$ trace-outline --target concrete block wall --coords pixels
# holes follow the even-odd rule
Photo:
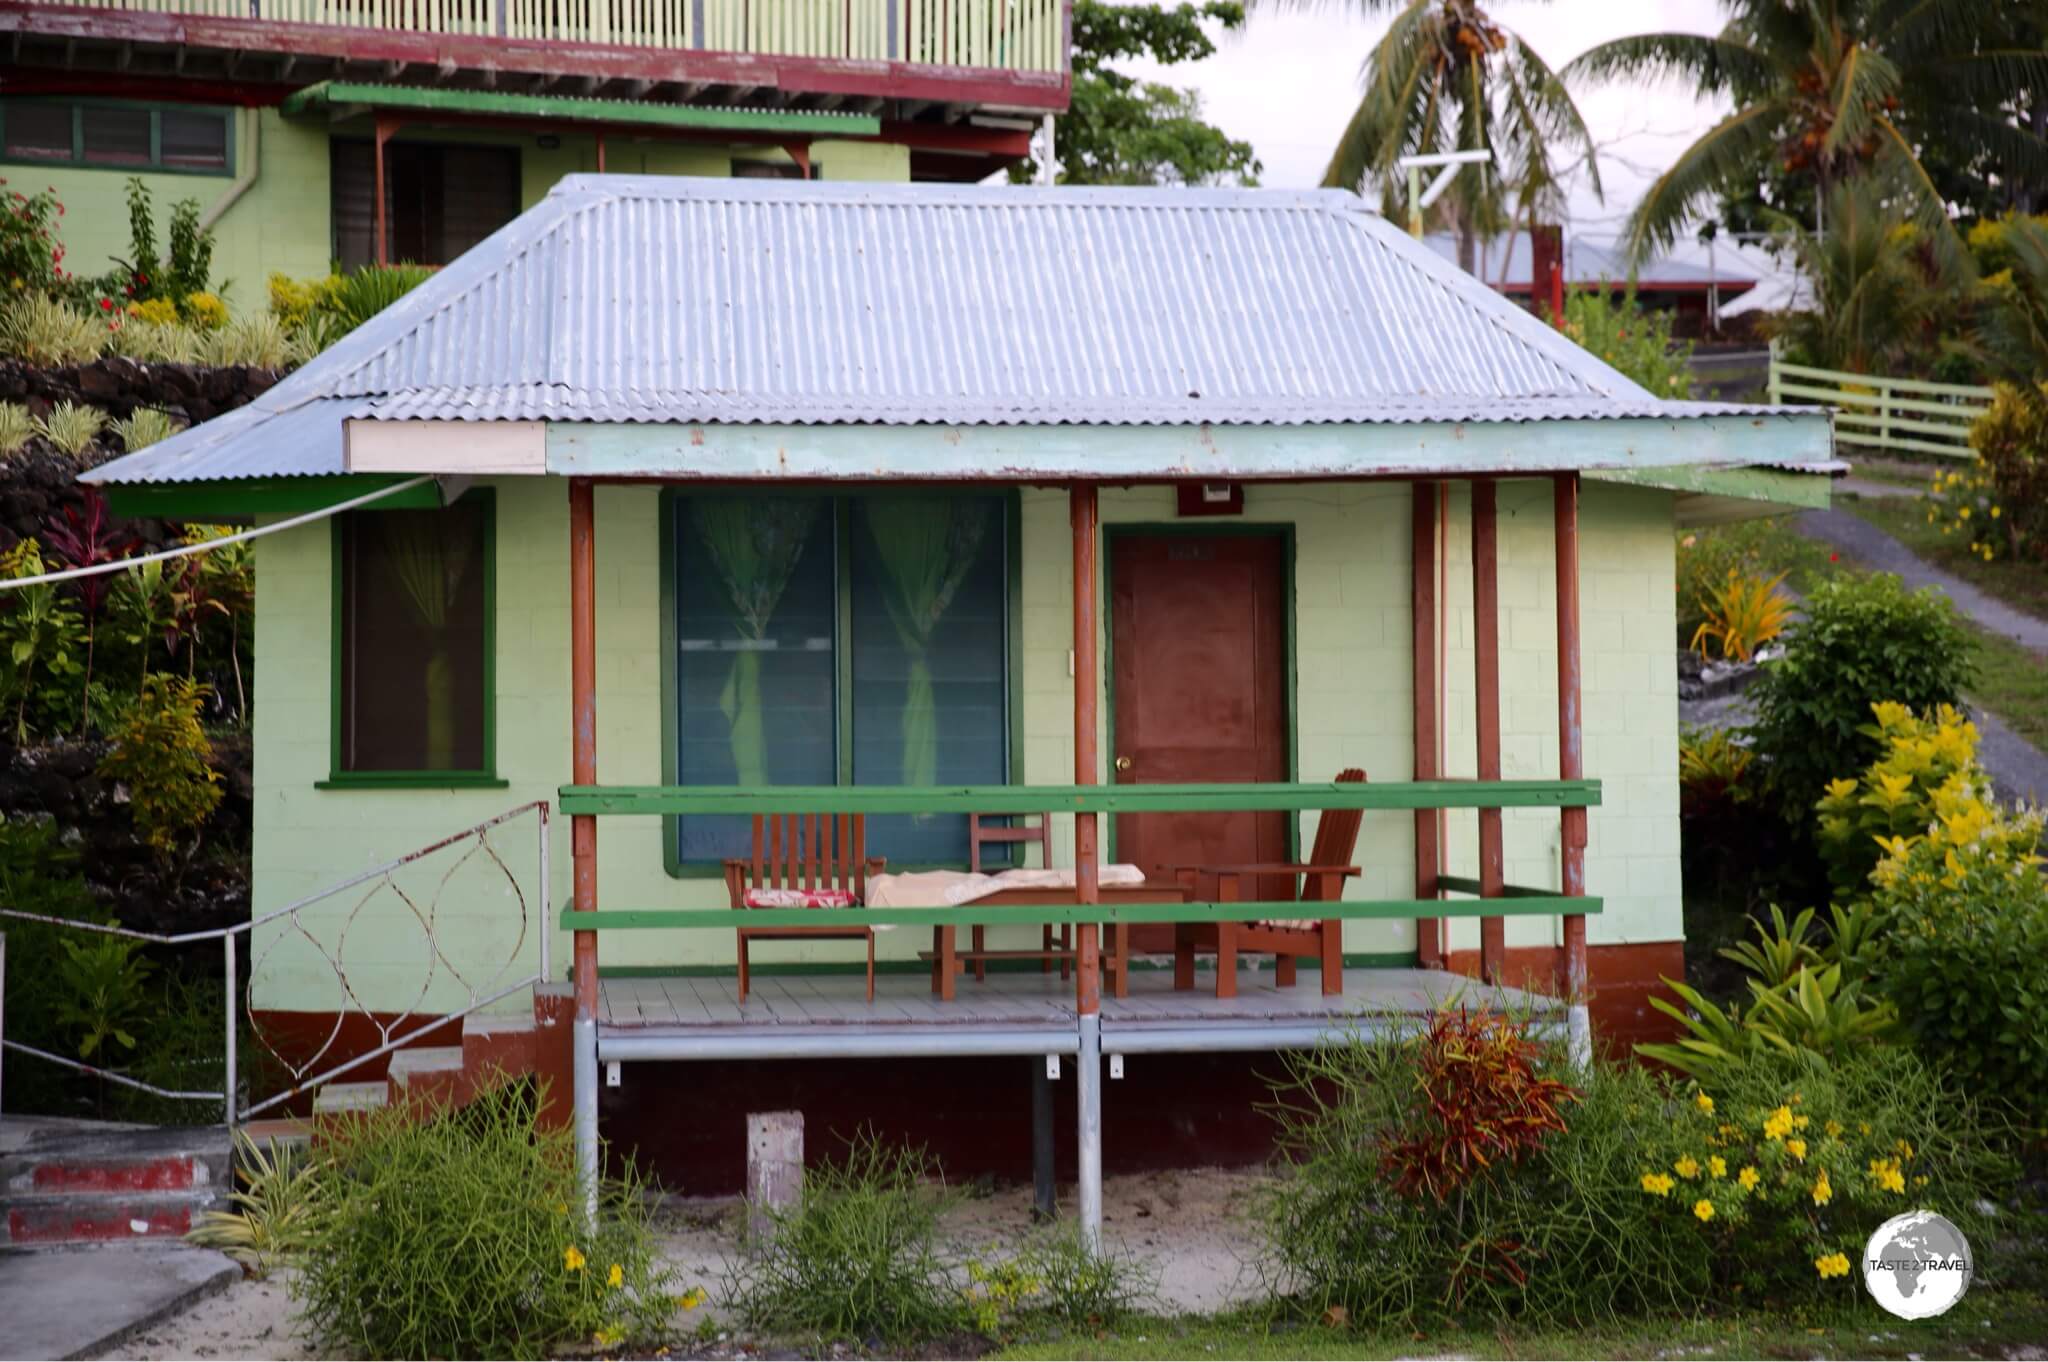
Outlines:
[[[528,800],[549,799],[570,774],[566,485],[558,478],[497,482],[497,748],[502,790],[326,790],[331,718],[331,540],[319,524],[259,541],[255,906],[262,912]],[[1606,782],[1606,804],[1592,814],[1587,881],[1608,907],[1588,928],[1594,945],[1680,938],[1671,505],[1668,493],[1587,483],[1581,508],[1588,772]],[[1408,605],[1409,488],[1393,483],[1249,488],[1244,521],[1293,525],[1299,775],[1314,780],[1354,763],[1379,780],[1411,777]],[[606,784],[660,783],[659,489],[606,486],[597,490],[599,776]],[[1556,773],[1554,615],[1549,486],[1509,483],[1501,489],[1504,775],[1548,778]],[[1065,492],[1030,488],[1021,495],[1024,781],[1061,784],[1071,780],[1070,541]],[[413,911],[387,891],[358,906],[360,890],[305,914],[311,933],[342,958],[357,999],[378,1009],[450,1007],[464,987],[441,970],[422,990],[425,933]],[[606,907],[718,907],[725,897],[715,878],[672,878],[663,867],[660,819],[600,819],[599,898]],[[1463,495],[1454,489],[1449,544],[1450,774],[1473,774],[1468,523]],[[442,938],[499,964],[517,911],[498,872],[472,862],[443,895]],[[257,1005],[325,1011],[341,1005],[333,972],[302,936],[280,930],[257,942]],[[1361,832],[1359,897],[1405,897],[1412,892],[1412,819],[1374,813]],[[703,965],[732,959],[727,933],[612,933],[602,947],[606,965]],[[1509,880],[1555,886],[1557,815],[1526,810],[1506,819]],[[1106,490],[1101,509],[1106,524],[1172,523],[1170,488]],[[1411,924],[1349,923],[1347,951],[1407,954],[1415,947]],[[524,825],[493,843],[522,886],[532,885],[534,853]],[[1476,873],[1476,819],[1450,816],[1452,871]],[[568,820],[557,819],[552,847],[555,906],[569,901]],[[405,871],[399,882],[420,904],[432,899],[447,856]],[[1510,945],[1549,945],[1558,930],[1550,919],[1509,919]],[[790,944],[775,959],[850,960],[842,943]],[[912,957],[923,934],[896,930],[880,943],[884,958]],[[1071,828],[1055,820],[1052,856],[1071,862]],[[1457,924],[1452,945],[1477,946],[1477,924]],[[554,935],[556,970],[567,967],[569,939]],[[521,961],[537,960],[537,937],[519,943]]]

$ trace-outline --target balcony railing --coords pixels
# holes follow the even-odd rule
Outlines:
[[[1064,71],[1064,0],[61,0],[63,7],[248,20],[427,35],[498,37],[542,42],[820,59],[840,59],[1027,72]]]

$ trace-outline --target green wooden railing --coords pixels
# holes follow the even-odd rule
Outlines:
[[[1598,780],[1436,781],[1359,783],[1268,783],[1169,785],[869,787],[670,787],[562,786],[559,808],[568,815],[851,814],[949,813],[1011,814],[1257,811],[1470,809],[1524,807],[1591,807],[1602,803]],[[1301,916],[1297,900],[1186,903],[872,908],[562,910],[563,930],[651,930],[846,925],[962,926],[1011,924],[1215,922]],[[1602,912],[1602,899],[1525,886],[1506,886],[1499,897],[1351,900],[1315,905],[1315,916],[1350,920],[1578,915]],[[1481,885],[1471,878],[1444,876],[1438,882],[1445,892],[1477,896]]]
[[[1769,400],[1776,405],[1787,398],[1815,402],[1836,408],[1836,441],[1904,455],[1933,455],[1954,459],[1974,459],[1968,440],[1969,428],[1995,398],[1992,388],[1855,374],[1784,363],[1773,352],[1769,373]]]

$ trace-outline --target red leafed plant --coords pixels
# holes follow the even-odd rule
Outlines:
[[[1576,1088],[1538,1073],[1541,1050],[1514,1021],[1490,1010],[1470,1011],[1439,1011],[1419,1043],[1416,1085],[1408,1120],[1382,1137],[1381,1169],[1401,1194],[1418,1198],[1426,1195],[1441,1204],[1496,1165],[1516,1165],[1540,1147],[1547,1132],[1566,1130],[1561,1108],[1583,1096]]]

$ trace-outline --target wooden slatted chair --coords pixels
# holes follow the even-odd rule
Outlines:
[[[1276,955],[1276,983],[1286,988],[1296,983],[1298,957],[1318,956],[1324,995],[1335,995],[1343,992],[1342,919],[1302,919],[1183,924],[1176,927],[1175,989],[1194,987],[1194,956],[1199,949],[1217,954],[1217,997],[1235,997],[1237,955],[1246,952]],[[1231,902],[1246,898],[1244,880],[1253,879],[1255,896],[1258,882],[1285,877],[1289,897],[1304,904],[1340,901],[1345,879],[1361,872],[1351,862],[1364,812],[1357,809],[1322,810],[1309,860],[1304,864],[1278,863],[1175,867],[1176,875],[1195,901]],[[1365,771],[1350,767],[1336,775],[1337,783],[1365,782]]]
[[[751,859],[726,859],[724,873],[732,908],[820,908],[858,906],[864,902],[868,876],[882,872],[886,860],[866,856],[863,815],[773,814],[753,817]],[[738,996],[744,1003],[750,988],[749,945],[753,940],[864,939],[867,947],[866,984],[868,1002],[874,998],[875,933],[871,926],[817,926],[738,928]]]
[[[1018,845],[1036,842],[1042,849],[1046,843],[1046,829],[1042,815],[996,816],[969,813],[969,871],[976,874],[984,873],[983,845]],[[1072,950],[1071,926],[1046,924],[1042,928],[1042,950]],[[985,950],[985,925],[975,925],[972,929],[972,948],[977,953]],[[978,957],[971,963],[977,982],[986,981],[987,961]],[[1058,963],[1062,980],[1069,978],[1071,962],[1063,957]],[[1050,973],[1054,962],[1049,957],[1041,962],[1042,972]]]

